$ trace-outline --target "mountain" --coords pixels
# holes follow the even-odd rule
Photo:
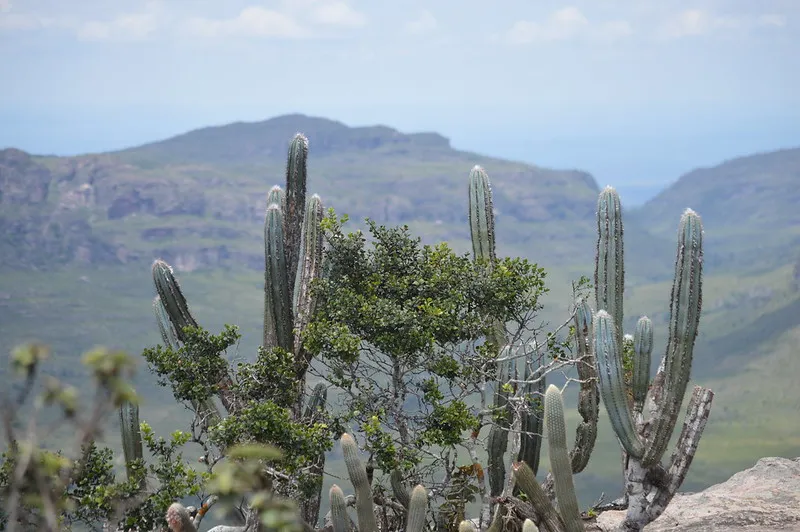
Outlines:
[[[689,206],[702,215],[706,230],[707,246],[706,264],[720,271],[766,270],[800,258],[800,156],[800,147],[736,158],[713,167],[697,169],[683,176],[651,200],[632,212],[632,218],[655,235],[673,238],[677,225],[676,215]]]
[[[435,133],[405,134],[384,126],[350,127],[335,121],[301,115],[287,115],[256,123],[238,123],[196,130],[162,141],[116,152],[68,157],[40,157],[14,149],[0,150],[0,235],[0,267],[48,267],[71,264],[103,265],[146,262],[161,256],[183,270],[222,266],[263,266],[259,243],[267,192],[272,185],[283,183],[286,152],[289,141],[299,130],[309,138],[309,191],[320,194],[326,204],[360,222],[366,216],[384,224],[413,223],[431,238],[449,240],[466,252],[468,239],[466,177],[474,164],[485,166],[494,184],[500,250],[509,253],[529,247],[532,255],[549,264],[577,263],[591,258],[592,250],[591,228],[598,188],[590,174],[575,170],[552,170],[454,150],[447,139]]]

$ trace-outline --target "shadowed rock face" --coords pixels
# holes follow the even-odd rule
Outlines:
[[[800,531],[800,458],[792,459],[769,457],[760,460],[751,468],[733,475],[728,481],[711,487],[702,492],[691,494],[678,494],[660,517],[645,528],[645,532],[686,531],[696,532],[737,531],[769,532],[778,531]],[[602,513],[597,519],[596,528],[586,530],[614,531],[624,517],[624,511],[611,511]]]

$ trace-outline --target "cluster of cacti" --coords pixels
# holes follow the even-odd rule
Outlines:
[[[298,133],[291,142],[288,152],[285,193],[279,186],[273,187],[268,194],[264,228],[265,264],[263,349],[280,348],[293,354],[297,391],[293,414],[296,419],[304,415],[302,407],[307,371],[311,357],[303,348],[300,339],[310,319],[315,303],[312,293],[312,283],[321,273],[323,238],[320,224],[324,214],[321,199],[316,195],[306,199],[308,141],[304,135]],[[157,295],[154,301],[154,309],[164,345],[178,349],[186,339],[184,328],[198,326],[170,266],[162,260],[155,260],[152,272]],[[138,411],[136,405],[127,405],[120,411],[126,460],[141,456],[141,440],[138,436]],[[227,371],[223,371],[217,384],[219,400],[229,413],[236,409],[236,398],[232,392],[233,376]],[[222,416],[214,401],[210,398],[192,406],[205,426],[216,424]],[[324,405],[326,391],[324,387],[315,389],[305,411],[309,415]],[[304,518],[314,521],[319,510],[318,502],[304,505]],[[316,474],[321,477],[324,456],[319,456]]]
[[[567,446],[563,401],[560,390],[551,384],[544,395],[544,422],[548,441],[551,470],[554,479],[557,510],[546,492],[539,484],[531,467],[524,460],[513,464],[513,475],[516,484],[527,497],[540,528],[547,532],[578,532],[584,530],[573,483],[572,465]],[[365,466],[359,457],[357,444],[349,434],[342,434],[341,445],[349,477],[353,485],[356,497],[355,502],[359,532],[377,532],[378,528],[370,483]],[[412,490],[407,510],[405,530],[409,532],[420,532],[425,529],[428,500],[427,492],[423,486],[418,485]],[[354,528],[347,513],[347,501],[342,490],[334,484],[330,490],[330,521],[334,532],[348,532]],[[500,506],[487,530],[491,532],[498,532],[504,529],[503,519],[507,515],[505,507]],[[459,532],[478,531],[474,521],[466,519],[459,524]],[[532,519],[524,519],[523,530],[534,531],[539,530]]]
[[[701,306],[703,247],[703,232],[700,217],[689,209],[681,216],[670,312],[668,346],[655,380],[650,381],[650,362],[653,345],[652,323],[646,316],[638,319],[633,340],[634,361],[629,390],[623,374],[623,317],[624,261],[622,210],[619,197],[613,188],[607,187],[600,195],[598,203],[598,235],[595,276],[596,312],[593,319],[593,344],[597,358],[601,394],[613,428],[626,455],[626,496],[629,507],[624,530],[638,530],[659,516],[683,480],[705,425],[713,395],[712,391],[696,387],[687,414],[687,419],[670,466],[665,470],[660,463],[673,432],[689,381],[694,344],[697,333]]]
[[[487,465],[491,496],[496,497],[502,492],[506,484],[505,457],[513,413],[509,390],[504,386],[513,377],[512,370],[516,370],[517,364],[507,344],[504,323],[494,323],[486,341],[500,360],[496,366],[497,375],[494,387],[494,411],[499,413],[497,421],[491,427],[487,443],[488,458]],[[570,453],[573,473],[578,473],[586,467],[595,442],[597,421],[599,407],[596,369],[592,346],[590,340],[591,310],[584,304],[579,304],[574,316],[578,361],[578,373],[581,384],[578,407],[582,420],[577,429],[575,446]],[[491,187],[487,173],[479,166],[475,166],[469,174],[469,219],[474,259],[492,262],[496,261],[494,215]],[[541,443],[542,414],[529,406],[520,413],[520,449],[516,459],[527,463],[535,474],[538,468]],[[523,366],[522,375],[525,384],[519,387],[512,387],[517,399],[528,397],[542,397],[546,385],[545,377],[538,351],[533,348],[522,362]]]

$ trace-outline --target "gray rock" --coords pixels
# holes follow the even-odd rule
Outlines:
[[[714,532],[727,530],[771,532],[776,531],[800,531],[800,458],[792,459],[769,457],[760,459],[753,467],[735,474],[727,481],[709,488],[702,492],[691,494],[677,494],[664,513],[655,521],[645,528],[646,532],[682,531],[701,532]],[[595,530],[614,531],[624,517],[624,511],[607,511],[598,516]]]

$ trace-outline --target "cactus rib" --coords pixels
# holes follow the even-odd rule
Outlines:
[[[622,210],[619,195],[613,187],[608,186],[599,195],[597,216],[598,236],[595,269],[595,281],[596,309],[605,310],[612,316],[614,320],[617,345],[622,346],[624,278],[624,258]]]
[[[264,228],[265,238],[265,295],[264,318],[264,348],[280,347],[287,351],[292,352],[293,343],[291,334],[292,328],[292,322],[288,283],[288,276],[284,243],[283,222],[283,216],[280,207],[276,204],[272,204],[267,209]]]
[[[426,517],[428,502],[428,497],[426,489],[421,485],[417,485],[412,491],[408,513],[406,527],[406,532],[423,532],[426,522]]]
[[[648,317],[644,316],[637,321],[634,336],[634,353],[632,383],[632,392],[635,412],[642,412],[644,404],[649,387],[650,377],[651,355],[653,347],[653,331],[652,322]]]
[[[597,423],[599,412],[599,393],[597,381],[597,370],[595,357],[591,340],[592,336],[592,311],[586,299],[581,299],[577,305],[574,319],[576,335],[577,352],[578,356],[577,371],[580,382],[580,387],[578,403],[578,410],[582,419],[576,430],[575,445],[571,452],[572,468],[573,473],[580,473],[587,465],[595,444],[597,432]]]

